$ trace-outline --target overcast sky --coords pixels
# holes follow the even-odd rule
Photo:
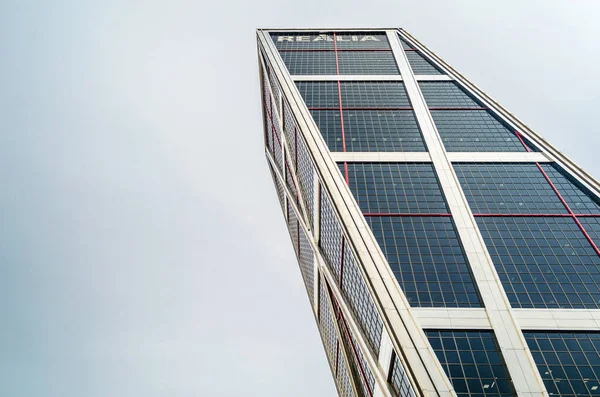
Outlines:
[[[460,1],[447,6],[445,1],[179,1],[62,1],[4,0],[0,6],[0,182],[0,396],[106,397],[111,396],[333,396],[334,388],[263,153],[255,36],[256,27],[404,27],[597,178],[600,174],[598,116],[600,85],[599,73],[600,1]]]

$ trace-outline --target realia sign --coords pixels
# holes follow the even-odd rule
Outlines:
[[[277,42],[309,42],[330,41],[334,41],[332,36],[326,35],[319,35],[317,36],[280,36],[277,38]],[[382,40],[372,35],[368,35],[358,36],[359,35],[343,36],[337,35],[335,39],[339,42],[360,42],[373,41],[378,42]]]

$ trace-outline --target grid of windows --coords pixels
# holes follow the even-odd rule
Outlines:
[[[349,367],[354,379],[360,387],[363,396],[368,396],[372,395],[370,386],[369,379],[374,379],[370,370],[366,364],[358,346],[349,334],[346,325],[345,320],[335,300],[333,300],[334,313],[337,313],[338,325],[340,332],[340,340],[343,344]],[[367,382],[364,381],[366,377]]]
[[[301,271],[310,300],[311,304],[314,298],[313,294],[314,288],[314,253],[308,241],[308,239],[303,229],[299,227],[299,262]]]
[[[519,308],[600,308],[600,290],[597,281],[600,275],[600,258],[595,252],[572,218],[542,217],[477,217],[477,222],[488,249],[512,306]]]
[[[342,354],[338,354],[337,361],[337,375],[338,389],[341,397],[353,397],[355,396],[344,358]]]
[[[329,81],[297,81],[296,85],[305,103],[308,108],[339,108],[338,83]]]
[[[452,152],[524,152],[526,150],[515,134],[507,127],[493,116],[490,112],[481,110],[476,111],[462,110],[444,110],[436,111],[432,110],[431,114],[444,145],[447,151]]]
[[[410,102],[406,93],[403,82],[379,82],[355,81],[353,82],[341,82],[341,89],[342,103],[344,108],[401,108],[411,107]]]
[[[524,335],[549,395],[564,397],[587,396],[597,396],[600,392],[600,332],[524,332]]]
[[[348,51],[346,52],[338,52],[339,74],[342,75],[398,75],[399,71],[395,61],[394,54],[390,51],[380,51],[376,52],[362,51],[360,52]]]
[[[541,166],[570,208],[576,214],[600,214],[600,199],[594,197],[593,193],[589,192],[586,188],[569,176],[555,164],[542,164]]]
[[[293,180],[289,165],[286,164],[286,174],[285,172],[286,178],[286,183],[292,195],[287,198],[293,200],[297,205],[298,203],[298,196],[295,181]]]
[[[285,193],[284,192],[284,188],[281,182],[278,177],[277,177],[273,168],[270,163],[268,163],[270,172],[273,179],[277,194],[282,209],[283,211],[285,207],[284,200]]]
[[[428,163],[348,163],[349,186],[361,210],[366,213],[392,213],[397,214],[418,213],[449,213],[448,209],[432,165]]]
[[[374,388],[375,384],[375,379],[370,368],[367,363],[361,350],[354,337],[349,332],[351,342],[354,348],[356,354],[355,358],[356,357],[360,366],[363,370],[364,380],[366,380],[366,384],[371,392]],[[348,328],[345,329],[348,330]]]
[[[451,217],[391,217],[379,216],[366,218],[391,268],[411,305],[418,307],[481,307],[480,300],[471,276],[470,271],[453,223]]]
[[[410,108],[410,102],[402,82],[392,82],[384,81],[380,82],[360,81],[340,82],[342,102],[344,108]],[[337,82],[327,82],[317,81],[313,82],[299,81],[296,84],[308,108],[331,108],[335,109],[339,108],[339,102]]]
[[[378,354],[380,345],[383,326],[381,317],[380,317],[364,279],[361,274],[350,248],[345,243],[344,252],[344,257],[341,288],[343,294],[346,300],[366,338],[372,350]]]
[[[343,148],[342,135],[340,119],[340,112],[337,110],[310,110],[311,114],[323,137],[330,151],[335,152],[342,152]]]
[[[600,218],[578,218],[580,222],[584,227],[586,231],[590,236],[596,245],[596,246],[600,247]]]
[[[406,51],[405,53],[412,69],[415,75],[438,75],[445,74],[424,57],[420,53],[416,51]]]
[[[314,166],[310,157],[305,143],[302,137],[298,136],[297,147],[298,154],[297,163],[297,174],[301,192],[303,197],[307,213],[309,223],[312,229],[313,224],[314,198],[313,188],[314,184]]]
[[[274,105],[273,107],[277,113],[278,115],[280,111],[279,106],[281,102],[281,88],[278,82],[272,69],[269,69],[268,73],[269,79],[271,86],[274,99],[273,103]],[[276,117],[274,113],[272,117]]]
[[[338,338],[334,322],[334,318],[330,308],[328,293],[325,288],[327,288],[322,281],[319,284],[319,318],[321,335],[329,361],[334,369],[335,368]]]
[[[336,75],[336,61],[335,52],[331,51],[290,51],[288,52],[281,52],[280,54],[288,70],[291,75]]]
[[[278,167],[280,171],[283,171],[283,154],[281,140],[281,136],[280,127],[275,114],[271,115],[267,128],[270,127],[273,135],[273,146],[274,158],[276,166]]]
[[[422,152],[426,150],[422,136],[412,110],[398,110],[394,111],[378,110],[363,110],[355,111],[347,110],[343,112],[344,118],[346,150],[352,152],[375,152],[379,151],[392,152],[408,151],[413,152]]]
[[[411,385],[405,370],[399,358],[394,351],[392,359],[392,372],[390,378],[390,382],[393,389],[397,397],[415,397],[415,393]]]
[[[287,142],[289,150],[287,154],[289,159],[290,164],[296,164],[296,124],[288,104],[284,99],[283,106],[283,129]]]
[[[507,397],[516,395],[510,376],[492,331],[444,331],[432,330],[426,332],[428,339],[453,386],[458,397]]]
[[[479,108],[482,106],[460,88],[456,82],[419,82],[420,89],[429,108]]]
[[[329,198],[323,190],[321,190],[321,195],[320,234],[320,239],[319,244],[322,253],[328,265],[338,281],[340,277],[341,252],[342,246],[342,233],[336,217],[334,209]]]
[[[473,212],[489,214],[567,214],[567,211],[557,195],[534,163],[457,163],[454,167],[466,197]]]
[[[273,155],[274,155],[274,144],[273,129],[270,116],[270,112],[269,107],[266,107],[267,113],[265,119],[266,139],[269,152]]]
[[[426,148],[419,128],[412,110],[343,110],[346,152],[400,152],[404,151],[411,152],[425,152]],[[343,151],[341,127],[339,111],[335,110],[312,110],[311,113],[330,151],[335,152]]]
[[[295,253],[298,255],[299,241],[299,226],[296,214],[294,210],[288,200],[288,205],[287,209],[288,213],[288,228]]]

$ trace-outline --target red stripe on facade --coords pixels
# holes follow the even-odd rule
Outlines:
[[[473,107],[430,107],[429,110],[434,111],[477,111],[488,110],[488,108],[480,107],[475,108]]]
[[[515,130],[514,132],[520,142],[526,150],[527,152],[531,152],[530,148],[526,145],[519,131]]]
[[[308,110],[316,110],[314,111],[323,110],[337,110],[360,111],[385,111],[408,110],[413,110],[413,107],[393,107],[395,108],[389,107],[384,108],[382,107],[341,107],[343,108],[337,107],[334,108],[330,107],[309,107]]]
[[[591,237],[587,232],[584,227],[573,212],[553,183],[548,176],[539,163],[535,163],[546,180],[550,185],[560,200],[572,217],[575,222],[590,244],[597,254],[600,257],[600,251],[594,242]]]
[[[448,213],[363,213],[363,216],[368,217],[381,217],[385,216],[396,217],[451,217],[452,215]]]
[[[333,48],[335,49],[279,49],[278,52],[336,52],[334,51],[343,52],[392,52],[392,49],[370,49],[366,48],[360,49],[339,49]],[[335,42],[333,47],[336,47]]]

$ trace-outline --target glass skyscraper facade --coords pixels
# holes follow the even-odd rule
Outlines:
[[[402,29],[277,30],[259,29],[257,35],[264,124],[265,154],[338,392],[342,396],[433,396],[484,397],[600,396],[600,184],[527,126]]]

